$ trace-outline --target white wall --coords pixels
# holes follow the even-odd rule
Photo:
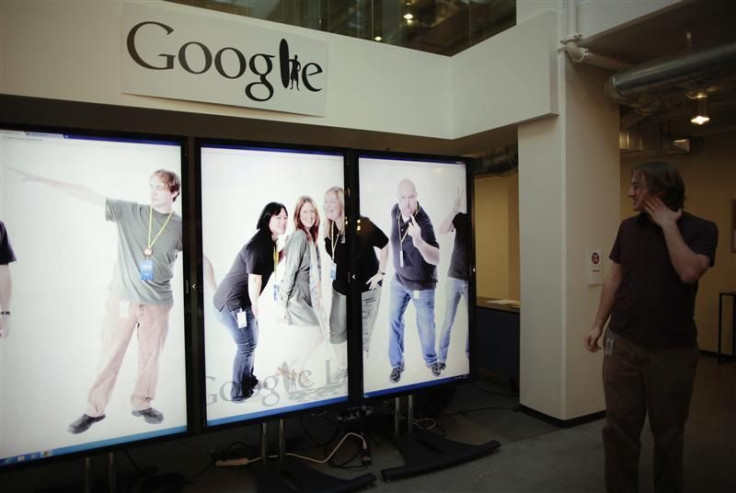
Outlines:
[[[450,105],[451,101],[450,58],[296,27],[163,2],[149,2],[164,9],[194,13],[204,17],[242,23],[244,29],[254,25],[322,40],[329,44],[328,94],[325,118],[130,95],[121,93],[121,57],[123,37],[121,30],[123,4],[128,2],[103,0],[94,2],[45,1],[33,2],[1,2],[0,11],[0,92],[4,94],[223,115],[444,138],[451,137]]]
[[[694,0],[578,0],[577,14],[578,18],[578,32],[582,33],[586,39],[636,21],[640,21],[650,15],[656,14],[660,10],[672,7],[676,4]]]
[[[562,54],[559,59],[561,103],[561,116],[556,119],[546,119],[519,126],[519,216],[521,243],[521,351],[520,404],[565,421],[597,412],[604,408],[600,374],[601,356],[588,354],[583,347],[583,338],[592,324],[600,294],[600,286],[588,286],[585,268],[585,249],[593,248],[609,249],[616,232],[619,218],[618,107],[607,101],[601,88],[609,73],[590,66],[573,66]]]
[[[601,285],[591,286],[587,284],[586,249],[600,249],[605,274],[609,266],[608,255],[618,229],[619,191],[615,185],[619,180],[620,168],[618,142],[619,108],[605,97],[601,89],[611,73],[607,71],[589,66],[574,66],[567,60],[566,81],[566,195],[565,213],[566,221],[564,262],[566,263],[564,342],[561,349],[563,353],[565,385],[562,415],[568,419],[597,412],[604,407],[601,379],[602,354],[589,354],[583,347],[583,337],[590,329],[596,312],[601,290]]]
[[[557,37],[557,15],[552,12],[545,12],[532,19],[452,57],[453,97],[452,107],[453,135],[456,138],[507,125],[556,114],[558,110],[557,93],[556,49]]]
[[[519,125],[519,206],[521,301],[520,324],[520,404],[560,419],[563,397],[562,350],[563,339],[564,293],[565,267],[562,261],[564,253],[563,233],[564,205],[564,121],[560,118],[550,118]]]
[[[517,23],[522,23],[546,11],[559,12],[566,14],[571,5],[575,6],[578,23],[577,31],[583,34],[586,39],[653,14],[660,10],[684,1],[694,1],[692,0],[517,0]],[[565,29],[565,34],[570,30]]]

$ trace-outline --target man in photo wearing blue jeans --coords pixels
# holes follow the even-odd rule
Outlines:
[[[421,343],[424,362],[434,376],[439,376],[441,371],[435,348],[435,324],[434,313],[437,278],[436,267],[439,262],[439,247],[430,218],[418,203],[418,196],[414,183],[407,179],[402,179],[397,186],[397,204],[392,208],[391,215],[392,229],[390,238],[395,275],[391,282],[389,314],[391,328],[389,340],[389,358],[392,369],[389,378],[392,383],[398,382],[405,368],[404,355],[404,332],[405,328],[404,315],[410,301],[413,301],[416,312],[417,328]]]
[[[468,258],[469,228],[468,214],[460,212],[463,195],[462,190],[458,190],[452,211],[439,226],[440,235],[455,232],[454,244],[448,273],[446,289],[446,309],[441,331],[439,345],[439,355],[440,371],[445,371],[452,329],[461,297],[465,299],[466,309],[468,302],[468,281],[470,277]],[[468,336],[466,336],[465,354],[467,358],[469,351]]]

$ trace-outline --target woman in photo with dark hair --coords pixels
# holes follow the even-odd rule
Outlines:
[[[310,357],[323,341],[322,328],[326,325],[321,293],[321,264],[318,246],[318,234],[320,219],[318,211],[312,198],[308,196],[301,196],[297,201],[293,218],[296,230],[289,236],[284,251],[283,276],[280,283],[278,301],[284,311],[283,320],[290,326],[296,328],[290,336],[290,341],[296,353],[292,358],[286,359],[286,363],[291,374],[299,377],[303,384],[309,379],[301,373]]]
[[[334,186],[327,190],[324,199],[326,222],[324,233],[325,248],[332,261],[330,267],[333,292],[329,322],[330,332],[330,342],[338,359],[337,371],[332,379],[337,380],[346,376],[347,360],[347,309],[346,296],[349,289],[349,277],[348,252],[345,239],[345,208],[343,187]],[[362,322],[362,342],[364,352],[367,356],[380,300],[382,283],[388,258],[388,237],[366,217],[360,217],[356,226],[357,234],[358,267],[356,278],[361,290]],[[380,261],[376,254],[375,249],[379,249]]]
[[[276,202],[271,202],[264,207],[257,224],[257,232],[242,248],[236,257],[231,268],[217,289],[213,301],[218,313],[218,319],[227,328],[237,347],[233,365],[231,396],[232,402],[242,402],[251,396],[258,381],[254,374],[254,361],[259,332],[258,323],[258,303],[259,297],[278,265],[277,238],[285,233],[288,219],[288,214],[284,205]]]

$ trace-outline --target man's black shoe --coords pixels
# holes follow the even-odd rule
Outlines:
[[[146,422],[150,424],[158,424],[162,422],[164,418],[163,414],[153,408],[150,408],[142,410],[132,410],[131,414],[136,417],[143,417]]]
[[[243,396],[233,397],[230,402],[237,403],[242,403],[253,395],[255,391],[255,388],[252,387],[243,389]]]
[[[391,382],[395,383],[399,381],[401,377],[401,374],[404,370],[404,363],[403,363],[398,367],[393,367],[389,378]]]
[[[446,363],[442,362],[440,364],[440,371],[444,371],[446,368]]]
[[[102,415],[97,417],[92,417],[84,413],[83,415],[68,426],[68,431],[73,434],[78,434],[87,431],[91,426],[93,424],[104,419],[106,415]]]
[[[441,363],[437,362],[436,362],[429,366],[431,370],[433,375],[437,377],[441,375],[442,365]]]

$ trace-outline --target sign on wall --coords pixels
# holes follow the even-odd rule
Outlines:
[[[237,22],[184,13],[169,9],[136,4],[125,4],[123,13],[122,38],[122,88],[125,93],[239,106],[275,111],[321,116],[325,114],[328,52],[327,44],[317,40]]]

